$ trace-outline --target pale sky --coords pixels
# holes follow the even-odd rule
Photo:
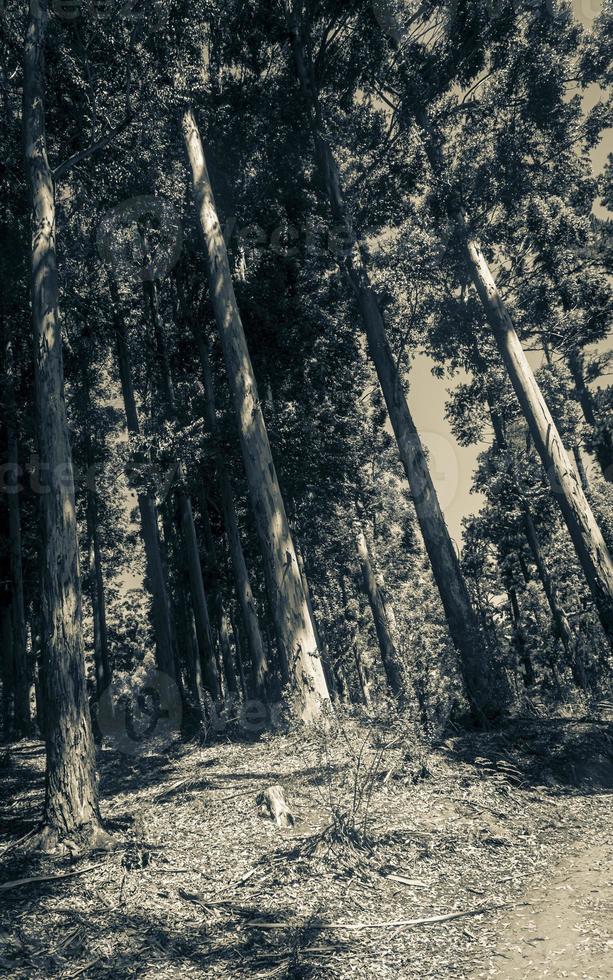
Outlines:
[[[458,446],[445,419],[445,405],[447,398],[447,390],[451,390],[465,378],[461,375],[453,382],[437,379],[430,374],[433,363],[423,352],[416,357],[410,376],[409,404],[418,430],[431,455],[430,459],[432,474],[452,537],[459,547],[461,543],[461,523],[463,517],[478,512],[483,501],[482,496],[469,493],[478,454],[485,448],[485,444],[463,448]],[[589,25],[602,8],[602,0],[574,0],[575,13],[582,24]],[[601,172],[609,153],[613,152],[612,130],[607,130],[600,144],[593,152],[592,157],[595,172]],[[596,102],[599,94],[595,86],[586,96],[585,103],[587,109]],[[597,205],[595,211],[600,217],[610,216],[606,210]],[[539,355],[530,355],[534,368],[540,364]]]

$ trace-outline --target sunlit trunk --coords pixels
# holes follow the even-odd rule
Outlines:
[[[292,680],[297,713],[307,723],[318,718],[329,695],[297,563],[296,554],[267,435],[253,370],[235,294],[224,240],[216,209],[200,136],[192,110],[185,112],[182,120],[184,139],[191,172],[197,216],[206,252],[211,300],[222,345],[226,370],[234,404],[247,482],[265,566],[268,592],[280,649]]]

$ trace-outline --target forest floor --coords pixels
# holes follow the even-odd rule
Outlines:
[[[252,741],[219,740],[207,746],[176,741],[128,757],[104,747],[99,754],[103,816],[118,845],[111,853],[66,857],[24,854],[14,842],[33,828],[42,803],[44,759],[41,743],[25,740],[9,748],[1,757],[0,883],[0,976],[15,978],[274,978],[395,978],[537,978],[548,977],[613,978],[613,724],[537,719],[516,721],[490,733],[456,733],[433,749],[376,727],[350,721],[333,732],[279,734]],[[260,814],[256,796],[272,783],[281,785],[297,819],[294,827],[283,829]],[[15,885],[15,878],[63,876]]]

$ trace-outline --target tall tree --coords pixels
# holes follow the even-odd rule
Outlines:
[[[300,4],[294,4],[287,13],[296,73],[307,110],[315,148],[317,165],[335,223],[342,229],[345,246],[340,262],[342,271],[356,301],[398,446],[399,452],[411,490],[418,519],[453,641],[459,653],[467,695],[476,713],[491,711],[496,699],[488,664],[485,659],[478,625],[429,470],[424,450],[408,406],[402,378],[387,337],[381,301],[372,285],[344,198],[340,174],[327,134],[319,100],[316,76],[310,53],[310,43],[299,15]]]
[[[213,374],[211,369],[209,344],[201,324],[192,321],[193,331],[198,348],[205,394],[205,406],[207,425],[212,438],[224,520],[237,596],[244,628],[252,667],[254,692],[258,698],[265,700],[267,696],[266,686],[268,667],[254,596],[242,546],[231,481],[220,447]]]
[[[58,300],[55,195],[54,177],[48,159],[45,126],[45,41],[49,21],[48,0],[38,0],[30,6],[25,43],[23,113],[25,160],[32,204],[32,312],[34,339],[38,446],[40,458],[41,506],[43,541],[42,598],[46,763],[46,790],[43,819],[42,841],[53,846],[58,839],[82,830],[95,837],[101,832],[96,779],[94,743],[87,699],[81,620],[81,596],[73,469],[65,406],[61,330]]]
[[[266,571],[268,591],[276,630],[283,657],[292,678],[297,712],[305,722],[312,722],[321,715],[322,709],[329,696],[279,483],[277,477],[240,314],[236,300],[226,248],[217,212],[201,139],[193,112],[187,109],[182,118],[183,133],[190,168],[198,222],[206,251],[210,296],[223,349],[226,369],[233,398],[248,485]]]

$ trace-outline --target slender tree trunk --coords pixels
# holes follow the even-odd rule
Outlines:
[[[576,443],[573,447],[573,455],[575,462],[577,473],[584,491],[588,493],[590,489],[590,485],[589,481],[582,456],[581,446]]]
[[[297,713],[307,723],[320,717],[323,703],[330,700],[307,604],[257,391],[256,383],[237,304],[224,240],[217,213],[201,140],[193,113],[189,110],[183,116],[183,130],[192,179],[197,215],[207,254],[211,300],[222,344],[227,373],[234,403],[248,485],[266,570],[267,584],[279,645],[293,682]]]
[[[405,684],[400,659],[393,640],[384,602],[381,595],[372,566],[368,545],[362,528],[356,523],[354,529],[357,553],[362,575],[364,590],[370,606],[374,622],[383,664],[389,686],[393,693],[404,702],[406,698]]]
[[[325,676],[328,689],[333,700],[337,701],[338,693],[336,678],[330,661],[329,652],[325,643],[322,639],[314,609],[311,592],[303,556],[301,550],[300,545],[295,537],[297,560],[305,596],[314,633],[320,653]]]
[[[296,73],[309,111],[318,167],[325,186],[334,220],[343,230],[345,252],[339,259],[340,266],[359,308],[368,343],[411,492],[419,524],[437,588],[440,594],[451,637],[459,654],[467,695],[476,714],[491,711],[493,695],[488,666],[477,621],[459,563],[430,474],[424,450],[408,406],[401,375],[387,338],[380,302],[370,282],[344,201],[339,172],[329,144],[323,134],[323,126],[312,68],[296,17],[290,22]]]
[[[249,687],[247,683],[244,666],[245,662],[245,658],[243,652],[242,640],[239,626],[236,617],[233,613],[231,616],[231,626],[236,654],[236,660],[239,676],[241,693],[243,702],[249,701],[250,694]]]
[[[8,470],[5,489],[7,499],[11,585],[12,589],[13,651],[14,712],[13,725],[15,732],[20,735],[26,735],[30,728],[30,671],[28,661],[26,622],[23,579],[21,521],[19,494],[19,457],[14,382],[15,365],[13,355],[12,340],[10,335],[6,338],[5,351],[5,374],[7,453]]]
[[[152,615],[156,645],[156,658],[158,669],[173,678],[177,678],[175,643],[167,586],[161,554],[156,503],[151,493],[141,492],[137,494],[147,569],[147,583],[152,595]],[[113,304],[113,319],[117,352],[117,360],[128,431],[133,436],[141,436],[141,431],[132,382],[129,351],[125,326],[120,314],[119,298],[114,282],[110,278],[110,285]]]
[[[210,695],[207,691],[193,613],[190,598],[189,577],[185,569],[181,568],[178,575],[178,600],[177,605],[184,636],[184,647],[187,672],[187,680],[199,723],[206,724],[209,715],[210,705]]]
[[[371,704],[370,685],[367,670],[362,660],[357,639],[353,645],[353,651],[356,668],[356,672],[363,702],[368,708]]]
[[[32,210],[32,309],[35,355],[36,408],[42,491],[41,496],[43,547],[41,594],[43,638],[46,763],[46,794],[43,819],[43,841],[51,843],[84,827],[94,835],[101,830],[95,771],[95,751],[87,696],[81,620],[81,597],[73,466],[65,409],[61,327],[59,318],[54,183],[47,155],[45,128],[44,52],[48,15],[47,0],[38,0],[30,6],[25,46],[23,113],[26,168],[30,187]]]
[[[230,632],[230,623],[222,600],[220,601],[219,616],[219,641],[227,692],[230,697],[238,697],[239,690],[232,651]]]
[[[198,347],[205,393],[205,408],[207,425],[213,441],[216,468],[224,522],[227,538],[234,581],[252,669],[255,696],[265,702],[267,697],[268,664],[260,627],[256,605],[242,545],[231,481],[219,447],[219,427],[217,421],[215,390],[208,342],[200,325],[192,322],[193,333]]]
[[[528,507],[524,505],[524,524],[527,540],[550,608],[556,631],[560,638],[567,655],[575,682],[580,688],[585,689],[587,685],[584,671],[574,635],[567,617],[560,604],[556,583],[551,574],[541,548],[536,529]]]
[[[94,640],[94,656],[97,696],[100,697],[110,686],[112,679],[109,654],[106,612],[106,604],[99,533],[96,494],[95,487],[89,486],[87,493],[86,516],[89,545],[89,568],[90,588],[93,616]],[[93,480],[91,469],[89,479]]]
[[[568,356],[568,364],[585,420],[593,431],[595,439],[594,451],[603,475],[608,482],[613,482],[613,438],[610,432],[605,430],[599,433],[599,426],[596,415],[593,397],[585,379],[583,354],[578,350],[572,350]]]
[[[509,586],[509,597],[511,605],[512,615],[513,630],[515,637],[518,654],[524,670],[523,676],[524,686],[529,687],[535,683],[535,675],[529,651],[527,647],[525,634],[521,622],[521,614],[516,589]]]
[[[179,487],[176,493],[179,509],[182,535],[189,578],[193,609],[197,636],[204,668],[205,680],[211,696],[215,699],[221,694],[219,673],[217,667],[209,613],[200,559],[200,553],[193,513],[191,498],[184,489],[187,477],[183,464],[178,464]],[[159,316],[157,291],[155,283],[148,281],[144,283],[145,296],[156,339],[164,399],[166,403],[166,417],[176,421],[177,415],[176,403],[163,326]]]

